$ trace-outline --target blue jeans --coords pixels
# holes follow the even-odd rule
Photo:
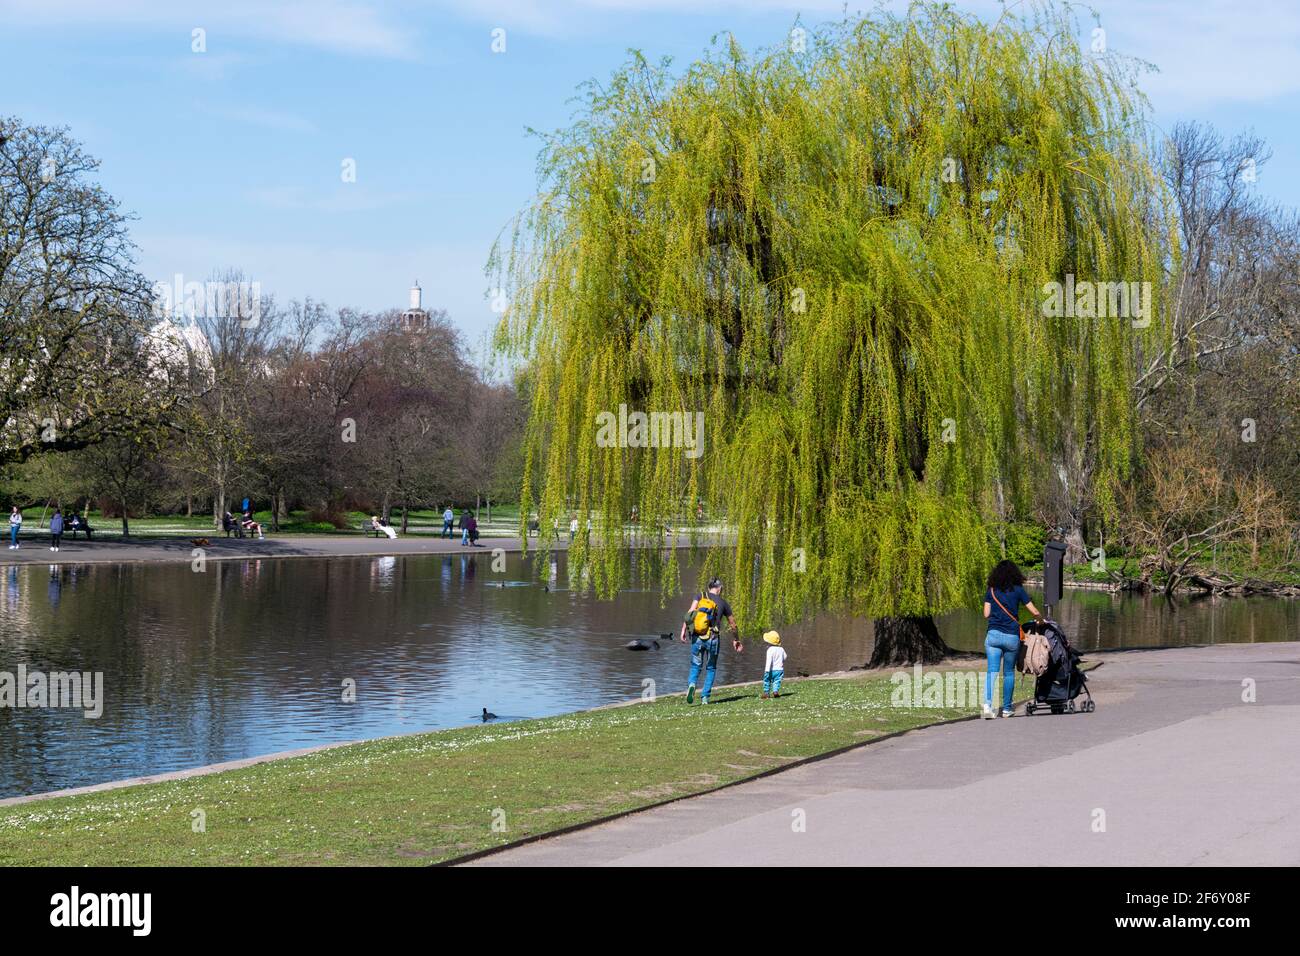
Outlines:
[[[452,536],[452,522],[450,521],[444,520],[442,532],[442,537],[450,539]]]
[[[987,706],[992,706],[994,680],[1000,664],[1003,680],[1003,709],[1011,709],[1014,695],[1014,670],[1020,642],[1019,635],[990,629],[987,634],[985,642],[987,661],[986,679],[984,700]]]
[[[692,644],[691,664],[689,684],[696,685],[701,667],[705,666],[705,681],[701,691],[702,697],[708,698],[716,676],[716,669],[719,652],[719,636],[715,635],[708,639],[696,637]]]
[[[469,542],[469,528],[463,528],[462,533],[461,544],[466,546]]]
[[[765,672],[763,680],[763,693],[779,693],[780,688],[783,675],[783,670],[775,670]]]
[[[18,542],[18,539],[20,526],[16,524],[10,524],[11,534],[11,544],[15,546]]]

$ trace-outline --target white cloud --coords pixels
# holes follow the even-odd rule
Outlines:
[[[422,194],[414,191],[389,192],[371,190],[353,182],[352,184],[340,184],[329,193],[314,193],[300,186],[273,186],[253,190],[248,193],[249,199],[258,204],[274,209],[294,211],[315,211],[331,213],[368,212],[390,207],[409,204],[428,198]]]
[[[1111,51],[1138,57],[1157,66],[1160,72],[1143,76],[1142,85],[1156,103],[1176,108],[1263,100],[1300,92],[1300,5],[1293,0],[1195,0],[1089,0],[1088,4],[1073,4],[1085,45],[1093,24],[1088,7],[1098,10]],[[718,18],[720,30],[728,17],[757,14],[798,16],[810,27],[839,18],[846,4],[839,0],[548,0],[439,0],[438,5],[469,21],[555,37],[634,30],[633,18],[704,16]],[[1003,7],[994,0],[957,0],[955,7],[994,21]],[[874,10],[875,2],[848,0],[849,12]],[[884,7],[898,13],[906,13],[906,0],[891,0]],[[1007,4],[1014,11],[1033,12],[1032,3]],[[638,42],[633,31],[627,42]]]
[[[284,132],[311,133],[317,130],[315,123],[306,118],[290,113],[253,107],[239,107],[230,109],[222,109],[214,111],[215,115],[238,122]]]
[[[189,51],[191,29],[206,29],[209,54],[224,52],[232,41],[252,38],[356,55],[406,59],[413,58],[416,46],[410,32],[394,21],[388,10],[362,0],[276,0],[270,3],[253,0],[225,0],[221,2],[174,2],[163,0],[0,0],[0,15],[7,25],[56,25],[67,28],[126,27],[157,32],[175,31],[177,48]]]
[[[799,17],[809,25],[840,18],[846,0],[403,0],[393,3],[359,0],[0,0],[0,16],[6,24],[55,25],[71,29],[129,28],[137,30],[174,31],[176,50],[189,52],[190,30],[199,25],[208,31],[208,58],[238,56],[240,41],[248,38],[360,56],[415,59],[424,34],[436,35],[443,17],[558,39],[606,34],[638,43],[637,21],[711,17],[718,28],[757,15]],[[1110,49],[1152,61],[1161,70],[1142,82],[1155,100],[1180,107],[1266,100],[1300,91],[1297,51],[1300,47],[1300,6],[1292,0],[1196,0],[1088,0],[1099,11]],[[994,20],[1002,9],[996,0],[958,0],[957,7]],[[1092,27],[1086,5],[1073,5],[1084,33]],[[874,9],[875,0],[847,0],[848,11]],[[194,65],[220,76],[231,62]],[[901,13],[907,9],[906,0],[890,0],[885,7]],[[1011,7],[1032,10],[1024,1]]]
[[[1226,0],[1200,0],[1196,3],[1157,0],[1121,3],[1112,1],[1097,4],[1110,47],[1154,63],[1161,72],[1147,75],[1141,83],[1156,105],[1181,108],[1266,100],[1300,91],[1300,6],[1280,0],[1261,0],[1248,4]]]

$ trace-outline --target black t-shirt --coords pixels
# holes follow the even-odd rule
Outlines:
[[[714,601],[717,606],[714,622],[714,627],[720,629],[724,621],[729,618],[734,616],[730,604],[720,595],[715,595],[706,591],[697,601],[707,598]],[[692,611],[688,616],[688,623],[693,622],[696,611]]]

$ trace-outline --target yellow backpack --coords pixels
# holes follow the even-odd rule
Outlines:
[[[716,629],[718,620],[718,603],[706,592],[699,599],[692,617],[692,626],[694,633],[698,636],[703,636]]]

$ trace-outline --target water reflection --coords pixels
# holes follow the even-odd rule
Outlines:
[[[316,744],[464,724],[484,708],[507,717],[539,716],[633,698],[650,679],[661,692],[681,690],[688,668],[688,650],[674,639],[642,654],[624,649],[629,640],[677,632],[688,594],[661,607],[659,594],[634,575],[632,587],[608,603],[569,589],[562,555],[536,570],[531,559],[510,554],[499,573],[488,555],[457,554],[402,557],[209,562],[201,574],[188,566],[106,565],[5,567],[0,620],[0,671],[14,672],[20,662],[32,669],[102,671],[107,699],[100,720],[85,720],[77,710],[0,709],[0,797],[183,768]],[[1059,618],[1082,648],[1297,639],[1300,603],[1265,599],[1166,602],[1092,592],[1071,592],[1059,610]],[[870,621],[825,615],[782,630],[792,673],[814,673],[859,665],[871,654]],[[982,645],[983,622],[974,611],[945,616],[939,628],[952,646],[974,650]],[[752,641],[740,657],[723,648],[719,681],[758,679],[762,650]],[[356,682],[355,702],[345,700],[346,682]]]

